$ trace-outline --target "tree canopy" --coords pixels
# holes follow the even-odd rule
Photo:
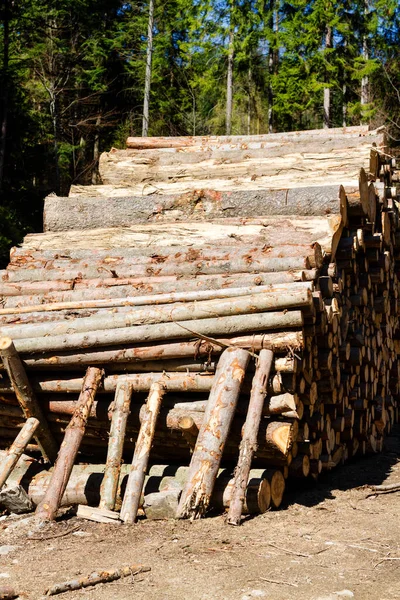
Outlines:
[[[28,230],[40,230],[43,198],[50,192],[66,196],[71,183],[89,184],[98,182],[97,164],[99,153],[113,146],[123,148],[127,135],[141,135],[147,60],[149,56],[148,36],[150,3],[153,3],[151,66],[147,71],[149,94],[148,135],[252,134],[367,123],[373,126],[387,124],[395,141],[400,137],[400,6],[395,0],[307,0],[139,0],[135,3],[116,0],[3,0],[0,12],[0,56],[1,78],[0,107],[0,255],[2,262],[6,261],[9,245],[18,241]]]

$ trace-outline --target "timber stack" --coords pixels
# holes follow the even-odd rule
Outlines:
[[[0,482],[8,481],[43,521],[53,519],[60,505],[80,504],[81,515],[113,523],[119,510],[121,520],[133,523],[142,509],[149,518],[202,516],[211,508],[228,511],[228,523],[239,524],[242,512],[258,513],[281,504],[286,479],[313,478],[352,457],[378,451],[399,416],[399,315],[400,239],[395,160],[387,152],[385,132],[359,127],[260,136],[201,138],[128,138],[126,150],[112,150],[100,158],[101,186],[73,186],[69,198],[47,197],[44,208],[44,233],[28,235],[21,247],[12,249],[9,267],[2,272],[0,321],[2,372],[0,383],[0,430],[3,458],[0,467]],[[37,452],[50,461],[45,467],[33,457]],[[10,502],[4,487],[0,502]]]

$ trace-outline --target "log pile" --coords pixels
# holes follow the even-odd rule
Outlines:
[[[0,284],[0,353],[3,369],[0,385],[0,431],[2,448],[8,447],[28,418],[39,420],[27,451],[39,451],[51,461],[64,438],[55,466],[27,480],[26,456],[10,481],[24,486],[41,519],[52,518],[59,506],[68,503],[89,504],[107,510],[121,510],[121,520],[132,523],[143,509],[147,517],[174,516],[196,518],[211,508],[228,509],[228,523],[238,524],[242,513],[258,513],[281,504],[285,479],[313,478],[356,455],[382,450],[383,439],[399,418],[399,318],[400,236],[393,161],[388,157],[384,134],[353,127],[349,130],[222,139],[170,138],[128,139],[128,150],[112,152],[102,157],[101,168],[105,190],[92,199],[94,185],[77,199],[75,189],[69,199],[47,198],[44,234],[27,235],[21,248],[14,248]],[[153,183],[175,178],[184,164],[187,189],[166,187],[169,195],[138,197],[138,184],[146,170]],[[300,178],[289,176],[293,165],[287,157],[301,150],[305,162],[310,151],[315,158]],[[236,163],[249,160],[246,169],[265,169],[251,188]],[[206,169],[212,190],[200,190],[202,169]],[[285,190],[275,189],[282,172],[286,178]],[[75,456],[92,463],[90,467],[74,464]],[[328,164],[326,178],[317,165]],[[107,179],[111,164],[115,179]]]

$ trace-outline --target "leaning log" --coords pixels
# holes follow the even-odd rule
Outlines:
[[[40,522],[50,521],[54,519],[67,485],[78,450],[83,437],[89,412],[102,377],[103,373],[100,369],[89,367],[84,379],[80,396],[75,412],[66,430],[63,443],[58,454],[52,477],[44,498],[38,506],[36,510],[36,519]]]
[[[196,518],[201,516],[207,511],[222,455],[238,400],[241,386],[250,357],[249,353],[245,350],[229,348],[223,352],[219,361],[202,426],[199,433],[190,466],[189,477],[182,494],[177,513],[178,518],[192,517]]]
[[[227,522],[232,525],[239,525],[241,519],[244,500],[253,456],[257,446],[257,438],[265,399],[267,391],[267,384],[273,360],[273,353],[269,350],[262,350],[259,355],[257,363],[256,370],[253,380],[249,403],[242,439],[239,449],[239,456],[237,466],[235,470],[234,483],[229,510],[227,517]]]
[[[6,482],[9,476],[29,442],[30,441],[39,425],[38,419],[32,417],[28,419],[12,444],[6,452],[6,454],[0,463],[0,490]]]
[[[12,389],[26,418],[36,418],[39,422],[39,426],[37,430],[36,440],[44,457],[48,460],[54,462],[57,455],[57,445],[50,431],[44,415],[29,381],[22,362],[12,340],[6,337],[0,339],[0,356],[9,377]]]
[[[131,467],[120,515],[122,520],[126,523],[133,523],[136,519],[143,487],[156,425],[158,415],[160,410],[162,398],[166,391],[162,383],[154,383],[151,387],[145,407],[145,413],[142,419]]]
[[[103,480],[101,488],[101,497],[99,507],[114,510],[118,485],[126,428],[130,407],[132,392],[132,387],[128,382],[123,382],[117,385],[114,402],[113,403],[111,424],[106,466]]]

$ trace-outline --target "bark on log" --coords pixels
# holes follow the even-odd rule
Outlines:
[[[133,523],[136,519],[148,464],[151,448],[153,441],[156,423],[161,406],[161,402],[166,390],[162,383],[153,383],[150,389],[149,396],[146,403],[146,414],[142,420],[138,438],[136,444],[131,468],[120,514],[122,520],[126,523]]]
[[[72,468],[82,440],[91,406],[100,383],[103,373],[99,368],[89,367],[82,384],[82,389],[77,407],[65,433],[65,437],[57,458],[52,477],[44,498],[37,508],[36,513],[36,518],[40,522],[53,520],[59,507],[72,470]]]
[[[27,369],[67,369],[79,370],[91,365],[108,363],[109,365],[124,363],[133,365],[141,362],[158,360],[162,363],[169,360],[184,358],[205,358],[218,355],[228,346],[242,347],[256,352],[264,348],[277,353],[281,353],[290,349],[295,351],[304,348],[304,339],[301,331],[283,331],[276,333],[269,333],[227,338],[217,338],[215,343],[205,340],[164,343],[155,343],[149,346],[143,345],[118,349],[104,349],[73,352],[66,352],[55,354],[47,353],[41,353],[34,356],[22,355],[22,359]]]
[[[169,372],[161,373],[116,375],[105,377],[98,392],[115,392],[117,384],[124,381],[131,383],[135,390],[139,392],[145,392],[149,390],[152,384],[157,382],[162,381],[168,391],[210,391],[213,379],[213,374],[189,374]],[[36,379],[32,379],[33,389],[39,392],[48,393],[79,393],[82,387],[82,377],[72,379],[68,376],[55,380],[47,378]],[[5,383],[0,380],[0,393],[12,393],[13,391],[9,384]]]
[[[254,375],[247,414],[241,443],[239,449],[239,456],[237,466],[235,470],[234,482],[231,500],[227,518],[227,522],[232,525],[239,525],[241,520],[243,504],[254,452],[256,451],[258,433],[265,399],[267,391],[267,384],[273,360],[273,353],[269,350],[261,350],[258,358],[255,375]]]
[[[16,464],[39,425],[38,419],[34,418],[28,418],[26,422],[10,447],[6,452],[6,456],[0,461],[0,490],[6,482]]]
[[[103,583],[115,581],[121,578],[135,575],[139,573],[148,572],[151,570],[150,568],[139,564],[135,564],[129,566],[107,571],[95,571],[86,577],[75,579],[54,585],[45,591],[45,596],[51,596],[60,594],[66,592],[81,589]]]
[[[101,497],[99,507],[114,510],[118,485],[127,422],[129,414],[132,392],[132,386],[128,383],[117,384],[114,402],[113,403],[111,424],[106,466],[103,480],[100,492]]]
[[[239,396],[241,386],[250,357],[248,351],[228,348],[222,355],[219,361],[204,420],[198,436],[195,449],[191,460],[189,477],[182,494],[177,513],[178,518],[190,517],[195,518],[203,515],[207,511],[222,455]]]
[[[17,316],[26,315],[27,320],[30,314],[34,320],[39,319],[39,313],[48,313],[43,317],[57,319],[57,312],[64,316],[69,316],[69,311],[87,311],[91,309],[98,312],[108,309],[129,309],[129,307],[151,305],[166,304],[170,303],[209,300],[258,294],[270,293],[282,291],[291,291],[295,292],[307,289],[313,290],[313,283],[306,281],[263,286],[261,285],[246,287],[240,287],[224,289],[177,292],[117,298],[92,300],[83,300],[79,302],[71,302],[42,304],[17,308],[0,309],[0,317],[3,323],[7,322],[4,317],[8,315]]]
[[[227,316],[244,315],[288,308],[302,308],[312,305],[312,293],[308,289],[300,292],[271,294],[256,294],[241,297],[178,304],[156,307],[149,307],[115,315],[103,315],[71,319],[58,322],[31,324],[13,325],[1,327],[0,332],[2,336],[12,335],[14,340],[46,336],[70,335],[95,331],[113,330],[146,324],[159,323],[166,323],[189,320],[199,320]]]
[[[128,284],[146,276],[155,284],[162,277],[170,277],[179,272],[181,277],[191,277],[199,275],[233,273],[277,272],[288,269],[282,267],[299,264],[310,266],[307,268],[321,268],[323,260],[323,253],[319,243],[307,244],[283,244],[273,247],[255,240],[253,246],[223,247],[218,250],[208,250],[209,246],[194,248],[190,251],[180,252],[174,247],[173,252],[167,251],[145,255],[121,257],[105,257],[97,260],[93,255],[90,260],[79,261],[71,260],[60,262],[55,260],[31,263],[28,270],[19,266],[9,265],[0,281],[14,285],[26,282],[28,289],[36,282],[48,281],[48,287],[57,286],[58,282],[75,281],[78,286],[93,287],[102,285],[110,285],[109,280],[114,279],[114,285]]]
[[[340,186],[333,184],[308,187],[297,187],[285,189],[258,189],[239,191],[216,192],[212,190],[200,190],[182,194],[157,196],[126,196],[119,198],[64,198],[51,196],[46,198],[44,210],[44,232],[59,232],[73,230],[93,229],[103,227],[105,222],[110,227],[118,227],[129,226],[133,223],[166,222],[174,220],[198,220],[235,217],[259,217],[263,215],[281,215],[322,216],[329,214],[339,214],[346,209],[345,205],[340,206]],[[258,160],[258,166],[254,165],[255,171],[265,170]],[[191,171],[202,169],[201,165],[191,167]],[[235,166],[227,165],[223,169],[231,170]],[[343,212],[343,220],[347,222],[347,214]],[[118,176],[118,172],[113,171],[113,179]],[[183,167],[173,167],[169,170],[177,170]],[[128,173],[124,166],[124,176]]]
[[[6,308],[35,306],[41,303],[79,302],[87,299],[96,300],[107,300],[115,298],[119,299],[124,293],[127,297],[154,294],[159,294],[176,292],[218,289],[223,288],[237,288],[239,280],[245,286],[278,285],[299,282],[314,281],[318,273],[316,269],[307,270],[248,274],[244,273],[215,275],[200,275],[187,279],[177,276],[154,278],[150,282],[149,278],[141,278],[129,281],[129,285],[117,278],[101,281],[101,287],[90,287],[94,281],[76,282],[73,290],[62,292],[57,292],[35,295],[31,295],[25,285],[20,285],[16,295],[6,295],[3,303]]]
[[[252,332],[301,327],[303,323],[303,317],[301,311],[288,311],[283,313],[276,312],[248,314],[195,320],[184,320],[178,323],[166,323],[128,327],[122,327],[118,329],[100,330],[66,335],[56,335],[43,338],[27,338],[16,340],[17,351],[27,353],[63,350],[101,346],[140,343],[147,341],[157,341],[169,339],[181,339],[190,338],[198,334],[209,336],[236,334],[240,332]]]
[[[57,455],[57,445],[49,429],[44,415],[38,403],[18,353],[11,339],[6,337],[0,339],[0,356],[9,377],[12,387],[22,411],[26,418],[37,418],[39,422],[39,426],[35,437],[38,444],[45,459],[54,462]]]

